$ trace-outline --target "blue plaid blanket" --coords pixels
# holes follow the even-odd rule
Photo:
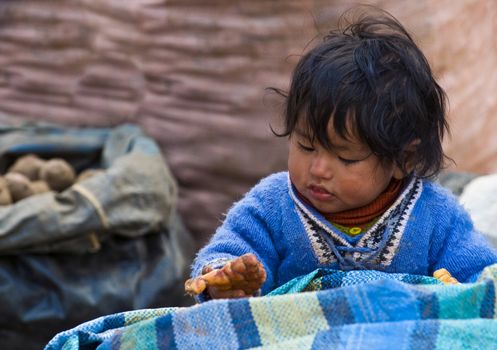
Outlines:
[[[58,334],[47,344],[46,349],[120,349],[250,349],[392,349],[497,349],[497,311],[496,296],[497,264],[486,268],[476,283],[452,285],[443,285],[431,277],[402,274],[391,274],[375,271],[352,271],[348,272],[320,269],[310,274],[291,281],[266,296],[244,299],[214,300],[190,307],[149,309],[126,312],[101,317]]]

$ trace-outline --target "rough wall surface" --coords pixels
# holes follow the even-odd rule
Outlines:
[[[230,205],[261,177],[286,167],[286,141],[272,136],[268,124],[277,125],[280,100],[265,90],[269,86],[286,88],[291,70],[307,44],[317,33],[333,26],[341,12],[351,6],[354,2],[309,0],[280,1],[184,0],[168,1],[151,0],[119,1],[68,0],[64,1],[37,0],[33,1],[1,1],[0,6],[0,123],[12,124],[37,120],[75,126],[111,126],[126,122],[137,123],[158,141],[180,185],[180,211],[201,245],[213,231]],[[390,11],[406,25],[418,40],[450,97],[453,138],[446,143],[446,148],[461,170],[485,173],[497,170],[497,144],[492,134],[497,124],[497,101],[492,94],[497,90],[497,42],[493,37],[497,29],[497,3],[491,0],[428,1],[369,1]]]

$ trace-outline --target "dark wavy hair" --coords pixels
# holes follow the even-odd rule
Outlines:
[[[286,107],[284,111],[284,130],[281,134],[273,131],[277,136],[289,136],[301,122],[307,126],[310,140],[330,149],[332,144],[327,135],[327,126],[331,121],[335,130],[341,137],[349,138],[352,125],[354,135],[367,145],[380,159],[393,162],[406,172],[407,168],[406,152],[411,144],[417,144],[409,159],[417,175],[426,178],[436,175],[443,167],[445,158],[442,147],[444,132],[449,130],[446,115],[447,96],[435,79],[427,60],[405,28],[389,12],[377,10],[374,15],[363,13],[354,21],[344,25],[348,11],[340,18],[338,30],[329,32],[320,43],[302,57],[294,70],[288,93],[275,89],[286,98]]]

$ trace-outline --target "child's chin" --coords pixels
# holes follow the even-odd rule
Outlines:
[[[317,203],[313,206],[321,213],[330,214],[334,214],[346,210],[341,208],[335,205],[325,205]]]

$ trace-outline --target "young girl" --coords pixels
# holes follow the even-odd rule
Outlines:
[[[192,278],[187,284],[187,290],[195,294],[207,287],[198,299],[240,297],[266,293],[296,277],[322,267],[345,270],[368,269],[426,275],[432,275],[435,270],[445,268],[460,282],[474,281],[484,267],[497,262],[497,254],[474,228],[469,216],[448,191],[427,180],[437,174],[443,165],[442,138],[448,126],[445,117],[445,93],[435,80],[426,59],[402,25],[390,15],[383,13],[378,17],[364,16],[341,31],[332,32],[318,45],[303,56],[295,69],[289,92],[286,96],[285,130],[280,136],[289,136],[288,172],[274,174],[264,179],[231,208],[224,222],[207,245],[199,252],[193,265]],[[206,279],[201,276],[210,272],[215,278]]]

